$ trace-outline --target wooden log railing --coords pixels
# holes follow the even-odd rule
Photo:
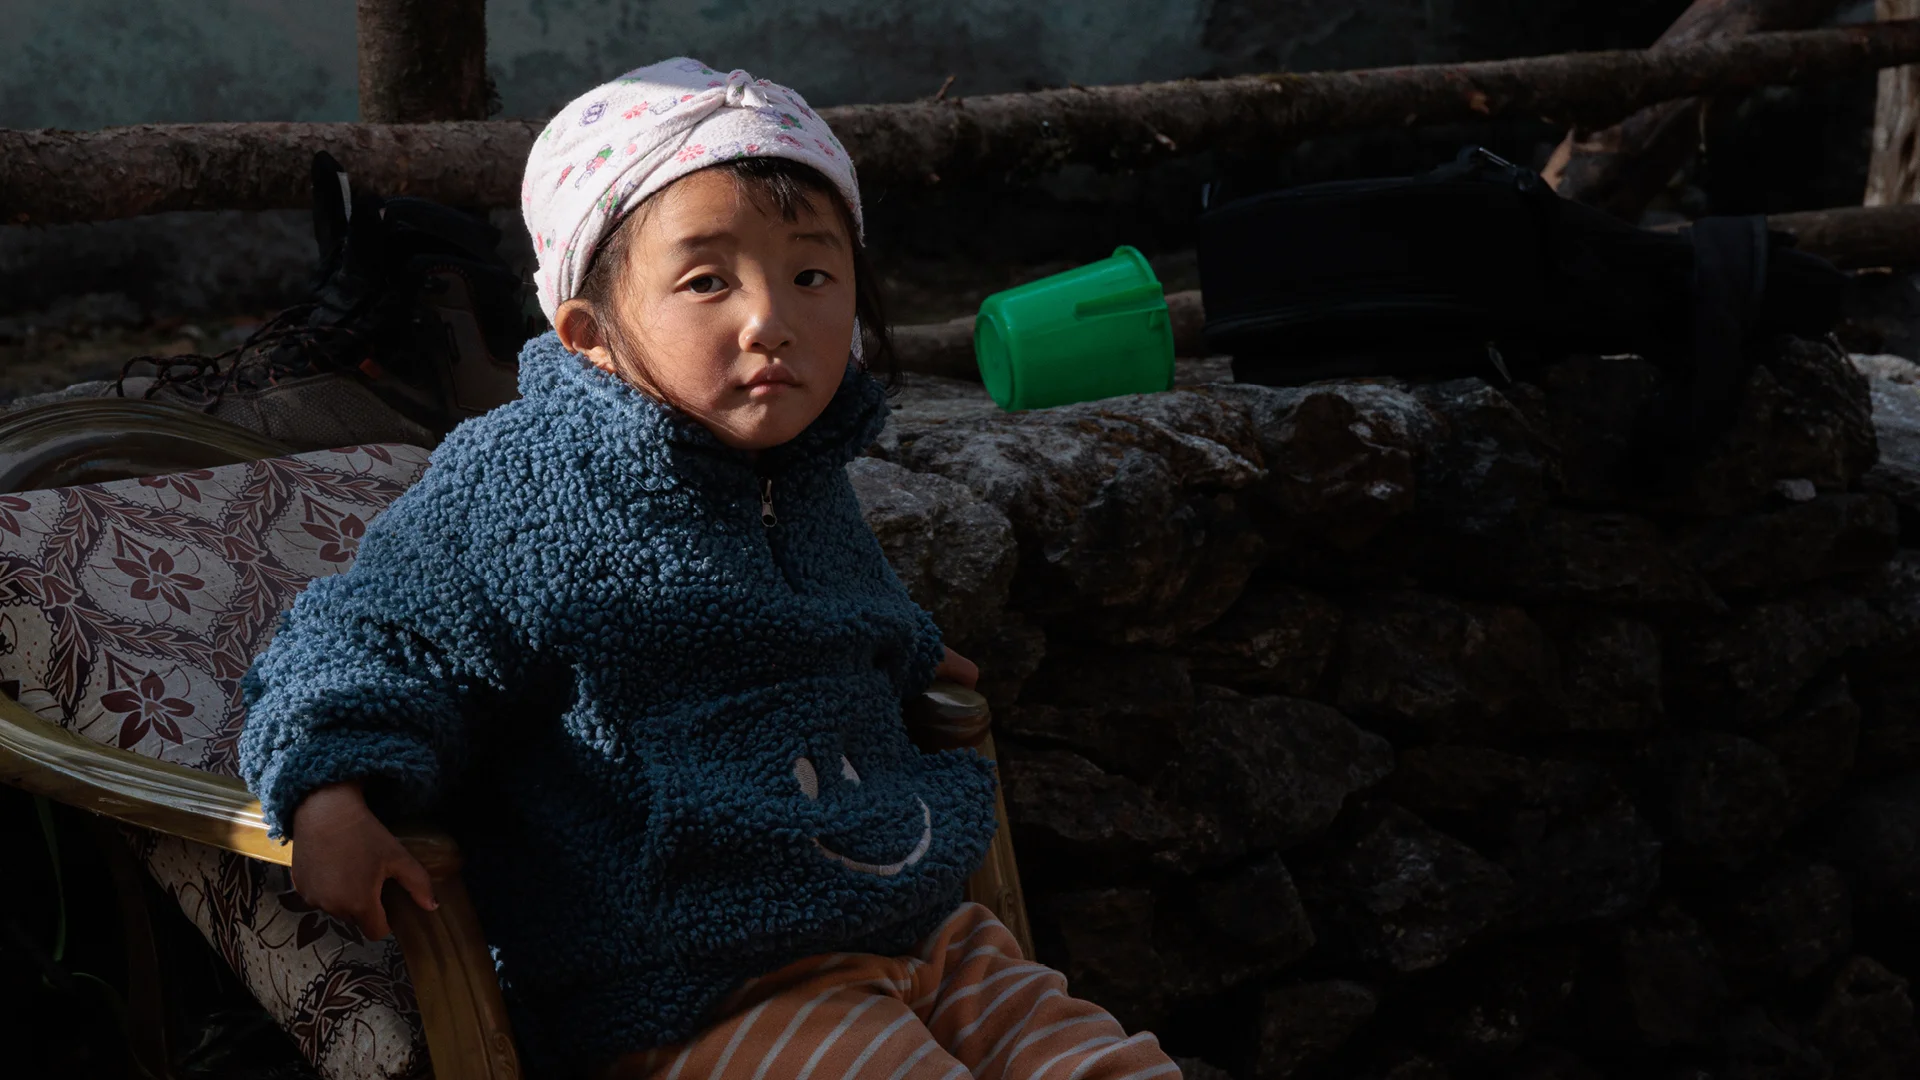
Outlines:
[[[1571,131],[1554,152],[1542,173],[1562,196],[1600,207],[1624,220],[1635,220],[1698,148],[1705,98],[1689,97],[1660,103],[1636,113],[1618,124],[1595,131]],[[1653,46],[1654,50],[1769,31],[1793,30],[1813,26],[1833,13],[1837,0],[1696,0]]]
[[[1265,154],[1297,140],[1337,131],[1516,117],[1549,118],[1584,127],[1608,124],[1657,102],[1775,84],[1808,82],[1920,61],[1919,19],[1827,30],[1752,35],[1642,51],[1572,54],[1516,60],[1300,75],[1284,74],[841,107],[821,110],[852,153],[867,186],[923,185],[972,177],[1030,175],[1072,163],[1126,168],[1208,149]],[[526,121],[465,121],[434,124],[229,124],[153,125],[84,132],[0,130],[0,222],[41,223],[101,220],[174,210],[299,208],[308,205],[308,167],[314,150],[329,150],[365,184],[384,193],[421,195],[456,205],[514,205],[524,157],[541,125]]]

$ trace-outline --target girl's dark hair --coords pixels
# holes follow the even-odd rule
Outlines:
[[[802,209],[818,212],[815,196],[824,198],[837,215],[850,241],[855,290],[855,309],[861,330],[863,362],[890,390],[899,386],[900,369],[886,317],[881,287],[873,271],[850,207],[836,186],[813,167],[787,158],[752,157],[733,160],[699,170],[725,173],[756,205],[775,211],[787,222],[797,221]],[[632,361],[621,330],[606,313],[612,313],[633,237],[653,197],[649,196],[623,218],[591,257],[577,294],[594,308],[617,359]]]

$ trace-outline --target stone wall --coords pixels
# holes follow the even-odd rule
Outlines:
[[[999,414],[974,386],[921,379],[903,395],[884,441],[850,470],[899,573],[985,673],[1040,955],[1129,1024],[1154,1027],[1199,1077],[1528,1077],[1850,1078],[1920,1076],[1920,1041],[1907,980],[1920,964],[1920,428],[1920,400],[1898,360],[1867,376],[1829,345],[1788,341],[1750,379],[1735,425],[1692,467],[1647,463],[1640,429],[1665,387],[1659,371],[1634,359],[1573,359],[1535,384],[1347,382],[1284,390],[1216,383],[1029,414]]]

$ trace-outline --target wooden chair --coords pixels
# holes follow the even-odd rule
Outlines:
[[[235,946],[231,921],[264,918],[283,929],[286,941],[304,967],[262,978],[318,985],[348,977],[313,967],[354,963],[371,980],[411,981],[419,1032],[435,1073],[446,1080],[519,1077],[520,1070],[481,926],[460,880],[461,854],[451,838],[427,825],[409,824],[395,831],[434,877],[439,909],[426,913],[391,886],[386,901],[405,972],[391,960],[391,943],[359,943],[356,932],[302,906],[280,877],[263,889],[253,867],[290,865],[292,846],[268,840],[258,804],[234,776],[238,673],[271,633],[271,621],[309,579],[347,566],[360,528],[425,469],[425,450],[380,445],[296,455],[260,436],[184,410],[146,401],[65,402],[0,417],[0,493],[0,540],[0,737],[0,782],[52,799],[169,838],[166,858],[147,850],[146,861],[236,967],[258,977],[259,957]],[[969,745],[993,755],[985,699],[957,686],[936,686],[908,710],[910,729],[922,749]],[[1030,951],[1030,938],[1002,800],[1000,832],[968,895],[994,911]],[[327,1044],[316,1019],[281,1001],[279,1017],[312,1058]],[[381,1068],[358,1059],[314,1063],[333,1076],[377,1076]],[[165,1075],[164,1037],[135,1033],[150,1071]],[[180,726],[198,710],[226,717],[218,729],[189,733]],[[191,630],[181,618],[203,594],[208,630]],[[227,551],[188,569],[175,561],[217,542]],[[144,903],[137,874],[121,874],[124,906]],[[255,883],[249,900],[224,906],[214,892]],[[88,655],[90,633],[117,644]],[[131,979],[157,993],[157,970]],[[102,600],[109,581],[127,589]]]

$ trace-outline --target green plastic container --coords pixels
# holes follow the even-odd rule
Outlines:
[[[994,402],[1006,410],[1042,408],[1129,394],[1170,389],[1174,374],[1173,336],[1163,289],[1142,253],[1124,244],[1109,258],[989,296],[983,301],[975,325],[975,352],[982,378]]]

